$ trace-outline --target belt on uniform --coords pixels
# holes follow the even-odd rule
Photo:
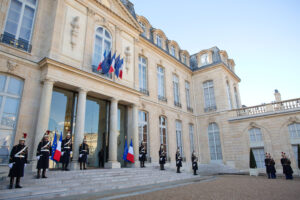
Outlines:
[[[82,150],[80,151],[85,151],[86,152],[88,150]]]
[[[70,149],[70,147],[69,147],[65,147],[63,148]]]
[[[49,152],[49,150],[47,149],[44,149],[40,151],[44,152]]]
[[[26,156],[20,155],[15,155],[15,157],[20,158],[24,158]]]

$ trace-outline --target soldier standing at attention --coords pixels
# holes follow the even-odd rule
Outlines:
[[[275,161],[274,160],[270,155],[269,153],[270,163],[270,169],[271,177],[272,179],[276,179],[276,174]]]
[[[271,178],[270,165],[270,159],[268,153],[266,153],[265,156],[265,160],[266,172],[269,179]]]
[[[72,141],[70,133],[68,132],[67,136],[66,137],[62,142],[61,147],[62,151],[62,155],[61,159],[62,163],[62,170],[69,171],[68,167],[67,169],[70,160],[70,156],[72,153]]]
[[[14,180],[14,177],[16,177],[16,183],[15,188],[22,188],[20,184],[20,178],[24,176],[24,168],[26,165],[27,161],[27,157],[28,151],[27,146],[25,146],[25,142],[27,134],[28,133],[23,133],[23,137],[19,140],[19,144],[14,146],[11,151],[10,155],[9,166],[10,170],[9,172],[10,182],[9,189],[12,189]]]
[[[165,162],[166,158],[166,154],[164,150],[163,144],[161,144],[159,152],[159,158],[160,170],[165,170],[164,167]]]
[[[180,167],[182,167],[182,158],[180,154],[179,147],[177,149],[176,155],[176,159],[177,173],[182,173],[180,171]]]
[[[39,144],[37,149],[37,153],[36,154],[38,162],[37,163],[37,177],[39,180],[40,176],[41,169],[43,169],[42,174],[42,178],[47,178],[46,175],[46,169],[50,168],[49,167],[49,157],[52,151],[51,143],[49,140],[49,135],[50,131],[48,130],[44,135],[42,140]]]
[[[141,142],[141,144],[139,148],[139,156],[140,166],[141,168],[145,167],[144,162],[145,164],[146,156],[146,150],[143,142]]]
[[[80,145],[79,150],[79,156],[80,170],[86,170],[86,167],[87,157],[89,154],[89,147],[87,143],[86,138],[84,138],[83,143]]]
[[[193,151],[191,159],[192,161],[192,167],[194,171],[194,175],[197,175],[196,171],[198,170],[198,166],[197,161],[198,163],[198,158],[196,156],[194,151]]]
[[[281,152],[281,155],[282,159],[281,157],[281,162],[283,170],[283,174],[285,174],[287,180],[286,169],[286,160],[287,162],[285,155],[285,153],[283,152]]]
[[[288,179],[292,180],[293,178],[293,169],[291,167],[291,163],[290,159],[286,157],[286,156],[285,154],[286,163],[285,161],[286,168],[286,172],[285,170],[286,174],[286,179]]]

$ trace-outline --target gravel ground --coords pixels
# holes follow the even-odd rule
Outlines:
[[[286,180],[281,177],[275,180],[271,180],[264,177],[237,176],[231,175],[226,175],[224,176],[219,176],[214,180],[206,182],[195,183],[184,186],[177,187],[169,189],[147,193],[135,196],[131,196],[121,199],[123,200],[128,199],[132,200],[139,199],[147,200],[170,199],[191,200],[189,199],[214,200],[258,200],[262,199],[283,200],[300,200],[300,179],[298,178],[292,180]]]

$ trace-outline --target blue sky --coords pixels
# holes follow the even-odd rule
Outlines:
[[[181,49],[188,50],[190,54],[215,46],[227,51],[229,57],[235,60],[236,66],[236,73],[241,78],[240,89],[242,104],[249,106],[274,101],[274,89],[278,89],[282,95],[282,99],[300,98],[300,1],[296,0],[208,0],[204,1],[200,0],[130,0],[135,6],[136,14],[145,16],[149,21],[153,27],[162,29],[169,39],[177,41]]]

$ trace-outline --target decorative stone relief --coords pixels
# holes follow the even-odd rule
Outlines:
[[[130,52],[130,48],[128,45],[125,50],[125,57],[126,67],[125,68],[127,73],[128,73],[129,67],[128,66],[130,63],[130,59],[131,53]]]
[[[294,117],[291,117],[287,120],[291,123],[295,123],[300,121],[299,120],[295,115]]]
[[[255,122],[251,122],[250,125],[250,127],[255,128],[253,127],[258,127],[258,126]]]
[[[177,114],[177,119],[181,119],[181,115],[179,114]]]
[[[79,16],[75,16],[77,17],[74,17],[70,24],[71,26],[71,43],[70,41],[72,49],[74,49],[75,45],[76,47],[76,42],[78,35],[80,26],[79,25]]]
[[[18,64],[17,63],[10,60],[7,60],[7,66],[8,72],[12,72],[17,68]]]
[[[160,58],[159,63],[161,65],[163,65],[163,62]]]
[[[144,108],[145,110],[145,104],[143,102],[141,105],[143,110]]]
[[[161,112],[164,116],[165,114],[165,110],[163,109],[162,108]]]

